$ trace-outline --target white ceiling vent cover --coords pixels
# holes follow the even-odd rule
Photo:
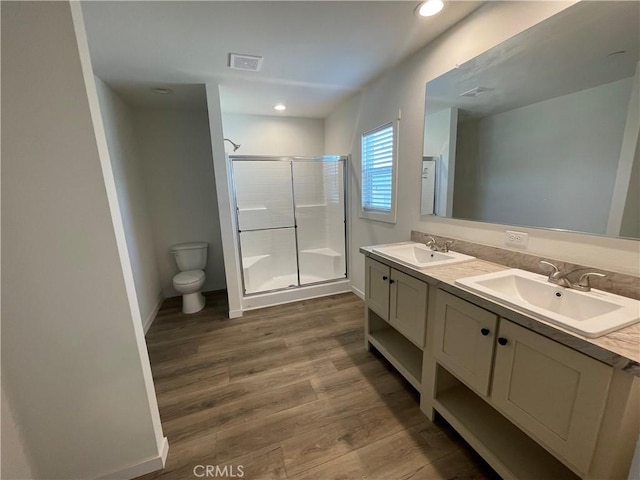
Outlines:
[[[486,87],[479,86],[458,95],[461,97],[476,97],[486,93],[489,92],[493,91],[494,89]]]
[[[263,56],[257,56],[240,54],[236,54],[230,53],[230,68],[239,70],[250,71],[260,71],[262,64],[263,60]]]

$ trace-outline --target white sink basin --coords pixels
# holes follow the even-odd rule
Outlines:
[[[455,283],[482,295],[495,299],[539,318],[590,338],[598,337],[640,321],[640,301],[593,289],[589,292],[583,292],[558,286],[548,282],[546,276],[516,269],[511,269],[498,272],[460,279]]]
[[[397,245],[392,245],[381,247],[373,248],[373,252],[414,268],[423,268],[440,266],[458,263],[473,260],[475,257],[470,256],[451,251],[447,252],[435,252],[423,244],[414,242]]]

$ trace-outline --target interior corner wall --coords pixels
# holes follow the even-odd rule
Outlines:
[[[141,319],[146,330],[150,325],[164,297],[162,290],[159,273],[156,264],[156,249],[146,191],[147,187],[145,179],[146,175],[138,151],[134,125],[134,112],[105,82],[96,77],[96,83],[115,182],[136,290]]]
[[[640,134],[636,141],[636,147],[634,155],[626,201],[623,213],[620,233],[622,236],[640,238]]]
[[[130,294],[131,272],[125,272],[126,243],[113,215],[113,176],[108,184],[104,169],[102,142],[94,128],[96,95],[87,90],[86,38],[75,23],[78,6],[65,2],[1,2],[2,94],[2,340],[2,389],[11,403],[15,420],[21,431],[36,478],[97,478],[158,457],[160,452],[155,420],[159,418],[155,397],[149,397],[147,375],[150,371],[141,328],[136,322],[130,302],[138,301]]]
[[[456,155],[458,128],[458,108],[446,108],[429,115],[428,123],[435,128],[424,128],[424,145],[423,156],[439,157],[439,166],[436,170],[437,197],[434,203],[436,215],[452,215],[454,191],[453,187],[454,175],[458,159]]]
[[[234,207],[231,201],[232,184],[228,161],[225,151],[219,84],[209,83],[206,87],[207,107],[209,122],[209,130],[210,142],[213,154],[212,164],[215,172],[216,191],[219,208],[219,223],[221,227],[225,278],[226,279],[229,310],[229,318],[234,318],[242,316],[242,300],[239,252],[236,235],[237,229]]]
[[[228,154],[270,156],[315,156],[322,155],[324,150],[324,121],[320,119],[277,116],[237,114],[223,113],[223,120],[224,136],[241,146],[235,153],[229,142],[225,142],[225,148]]]
[[[358,251],[360,246],[408,240],[411,230],[419,230],[489,245],[503,247],[505,226],[420,215],[421,164],[423,140],[425,88],[427,82],[562,10],[576,2],[531,2],[488,2],[421,50],[365,87],[361,92],[347,101],[325,119],[325,151],[351,152],[350,229],[350,274],[353,287],[362,290],[364,286],[364,259]],[[398,169],[398,216],[396,225],[360,219],[358,215],[360,200],[360,157],[359,138],[362,133],[397,117],[399,109],[401,113],[399,128]],[[522,231],[529,233],[529,252],[554,258],[637,275],[640,256],[637,241],[518,227]]]
[[[139,152],[142,162],[155,245],[156,262],[164,296],[169,297],[180,295],[173,287],[173,277],[179,272],[170,250],[173,244],[190,242],[207,242],[209,246],[204,291],[220,290],[226,288],[216,185],[213,168],[211,143],[206,105],[200,110],[154,108],[135,108],[134,113]]]
[[[32,470],[22,435],[13,415],[13,411],[3,389],[1,392],[0,407],[1,428],[0,439],[0,444],[1,448],[0,455],[0,478],[8,480],[27,480],[35,478]]]

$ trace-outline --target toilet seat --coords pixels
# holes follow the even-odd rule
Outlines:
[[[181,272],[174,276],[173,283],[176,285],[187,286],[195,284],[203,280],[205,276],[204,270],[192,270],[190,271]]]

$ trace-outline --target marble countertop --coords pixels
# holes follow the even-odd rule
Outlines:
[[[371,250],[383,245],[360,247],[360,253],[439,288],[476,304],[522,326],[614,367],[640,377],[640,323],[619,330],[597,338],[587,338],[552,324],[534,318],[497,301],[489,299],[455,284],[455,280],[462,278],[509,269],[510,267],[478,259],[446,266],[417,269],[409,267],[377,254]],[[401,242],[396,245],[412,242]]]

